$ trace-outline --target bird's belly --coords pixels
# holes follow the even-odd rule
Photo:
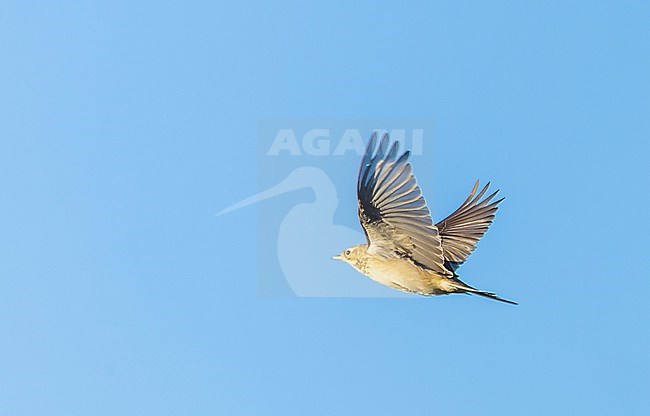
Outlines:
[[[437,289],[436,281],[441,278],[417,266],[406,260],[400,259],[395,260],[381,261],[373,261],[368,263],[367,275],[372,279],[382,284],[399,290],[429,295],[432,294],[443,293]]]

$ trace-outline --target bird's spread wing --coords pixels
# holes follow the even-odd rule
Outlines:
[[[398,157],[399,143],[395,141],[390,148],[387,134],[378,142],[376,132],[371,138],[362,161],[359,173],[357,191],[359,207],[359,218],[369,243],[369,250],[378,254],[396,254],[409,258],[418,264],[442,275],[451,276],[451,271],[445,268],[442,245],[438,230],[432,221],[429,210],[413,175],[411,166],[408,162],[409,155],[408,151]]]
[[[497,206],[504,198],[490,202],[498,192],[498,190],[481,200],[483,196],[487,191],[490,184],[486,184],[477,195],[479,184],[477,180],[470,194],[460,207],[446,218],[436,224],[442,241],[442,245],[446,266],[455,271],[462,265],[475,248],[476,244],[485,233],[492,222],[498,208]]]

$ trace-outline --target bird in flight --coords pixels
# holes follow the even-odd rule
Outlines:
[[[361,273],[382,284],[398,290],[427,296],[457,293],[471,293],[511,304],[517,303],[500,297],[493,293],[476,289],[461,281],[456,272],[475,248],[476,244],[488,229],[503,198],[492,201],[499,190],[485,197],[489,183],[478,192],[479,182],[475,184],[470,194],[460,207],[443,220],[434,225],[430,213],[409,163],[410,151],[399,154],[399,142],[395,140],[390,147],[388,134],[384,134],[380,141],[373,132],[360,166],[357,185],[358,215],[368,243],[350,247],[332,258],[347,263]]]

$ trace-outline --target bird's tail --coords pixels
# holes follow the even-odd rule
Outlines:
[[[468,285],[457,279],[458,286],[457,287],[460,291],[464,292],[478,295],[506,303],[514,305],[518,305],[518,303],[510,300],[505,299],[500,297],[494,293],[479,290]]]

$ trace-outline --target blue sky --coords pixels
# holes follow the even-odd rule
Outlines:
[[[5,2],[0,8],[0,140],[0,332],[0,413],[8,415],[200,415],[233,414],[251,415],[412,414],[452,415],[645,414],[650,404],[648,239],[650,104],[650,6],[644,2],[419,2],[381,6],[373,2],[285,2],[281,4],[197,2],[65,2],[47,5],[30,2]],[[469,296],[397,299],[258,297],[258,215],[264,203],[217,217],[214,213],[258,191],[258,122],[269,119],[412,119],[429,121],[435,128],[432,145],[412,163],[437,219],[461,203],[476,178],[492,181],[507,198],[486,238],[461,271],[468,282],[521,302],[518,308]],[[354,177],[342,172],[332,179],[342,184],[336,221],[355,228]],[[279,198],[286,205],[311,196],[299,191]],[[351,157],[340,164],[355,172],[358,161]]]

